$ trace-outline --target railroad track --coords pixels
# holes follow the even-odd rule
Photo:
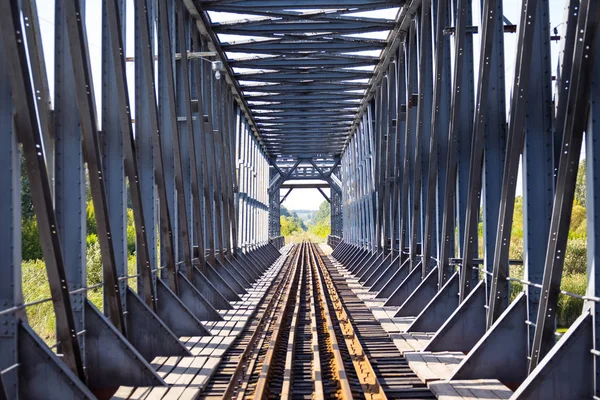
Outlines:
[[[251,399],[429,399],[434,397],[411,370],[390,339],[366,307],[349,288],[344,279],[322,254],[318,247],[308,241],[296,246],[265,297],[259,305],[255,317],[225,354],[216,372],[203,394],[203,398]]]

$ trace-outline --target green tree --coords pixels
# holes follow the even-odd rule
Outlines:
[[[314,216],[308,228],[309,232],[310,232],[322,238],[324,238],[331,234],[331,207],[329,202],[323,201],[320,205],[319,209]]]
[[[325,224],[330,226],[331,222],[330,220],[331,214],[331,206],[329,202],[325,201],[323,201],[320,205],[319,209],[316,214],[314,220],[314,221],[316,225],[321,224]]]
[[[298,222],[295,218],[286,216],[281,216],[280,218],[281,230],[281,234],[284,236],[289,236],[295,232],[299,232],[303,230]]]
[[[21,151],[20,164],[20,168],[21,172],[20,181],[21,189],[20,187],[21,197],[21,217],[24,221],[35,217],[34,213],[34,209],[30,183],[28,178],[25,159]]]
[[[586,159],[582,159],[580,163],[578,168],[578,172],[576,182],[575,195],[575,199],[581,206],[586,207]]]

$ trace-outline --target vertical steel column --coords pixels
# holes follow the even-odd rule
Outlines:
[[[506,278],[509,274],[509,245],[514,209],[514,202],[520,157],[522,153],[525,133],[525,120],[527,108],[526,103],[530,85],[529,83],[532,62],[531,55],[536,26],[537,0],[529,0],[523,2],[522,16],[520,24],[515,72],[511,102],[508,141],[503,176],[503,181],[497,234],[489,309],[486,323],[490,327],[508,305],[508,286]]]
[[[231,255],[236,256],[238,247],[238,239],[237,235],[238,229],[238,221],[236,211],[236,201],[237,185],[235,163],[235,128],[237,120],[236,113],[233,111],[237,108],[234,101],[231,93],[228,89],[227,83],[223,82],[224,91],[226,94],[225,99],[226,109],[225,107],[226,126],[224,142],[228,171],[227,169],[229,184],[227,187],[229,213],[230,219]]]
[[[434,7],[435,32],[435,61],[435,73],[432,105],[431,128],[429,150],[429,165],[427,183],[428,191],[425,213],[424,239],[422,252],[423,256],[422,260],[423,264],[429,266],[432,252],[440,252],[440,246],[438,241],[441,237],[439,231],[441,227],[444,205],[445,179],[449,117],[450,69],[450,53],[449,39],[443,34],[449,20],[448,0],[436,0],[437,8]],[[443,287],[439,281],[439,288]]]
[[[137,36],[136,50],[138,47],[140,52],[135,55],[140,64],[139,75],[140,82],[136,86],[136,98],[143,98],[142,104],[137,112],[146,110],[148,114],[135,114],[141,117],[143,115],[148,122],[149,131],[152,135],[152,145],[155,181],[158,194],[161,237],[160,245],[161,249],[161,265],[165,264],[169,271],[169,275],[175,278],[175,252],[169,205],[163,158],[162,137],[162,132],[159,128],[159,115],[156,100],[154,73],[154,59],[151,41],[150,18],[149,14],[151,10],[146,5],[146,0],[135,0],[135,16]],[[149,171],[146,170],[144,179],[147,186],[143,189],[145,194],[150,192],[150,182]],[[149,145],[147,136],[140,136],[140,153]],[[142,169],[150,167],[150,159],[146,157],[139,157],[142,164]],[[171,279],[170,283],[176,282],[176,279]],[[142,105],[148,109],[141,109]]]
[[[374,98],[374,111],[375,119],[373,122],[374,128],[373,130],[375,142],[375,174],[374,178],[375,180],[376,208],[377,212],[376,216],[376,248],[378,252],[387,250],[387,239],[385,233],[386,227],[385,218],[384,199],[386,190],[384,182],[385,178],[386,164],[387,155],[385,151],[386,148],[387,138],[383,123],[385,103],[383,97],[385,92],[387,92],[387,78],[384,76]]]
[[[111,36],[115,35],[119,37],[124,36],[124,32],[119,32],[124,25],[120,17],[124,12],[124,2],[120,0],[115,1],[110,0],[102,4],[102,97],[101,101],[102,115],[100,136],[102,161],[104,172],[109,216],[112,229],[112,238],[114,249],[117,274],[119,278],[127,275],[127,252],[126,229],[127,222],[126,209],[126,201],[127,197],[125,184],[123,136],[127,131],[121,132],[119,116],[120,108],[124,99],[119,99],[119,95],[127,96],[124,86],[117,88],[116,73],[122,71],[113,67],[123,62],[122,55],[126,53],[121,40],[121,47],[117,48],[119,56],[116,64],[112,58],[114,53],[111,47]],[[125,299],[127,284],[127,280],[123,280],[119,282],[122,305],[126,307]],[[118,15],[119,20],[110,21],[108,21]],[[107,15],[111,6],[111,16]],[[129,126],[131,117],[127,115]],[[124,91],[118,94],[118,88]]]
[[[96,109],[88,48],[83,22],[83,14],[79,2],[64,2],[64,19],[71,57],[75,87],[76,99],[78,104],[79,116],[82,131],[84,156],[88,167],[90,186],[96,218],[98,234],[102,257],[104,286],[105,312],[115,327],[121,332],[125,333],[125,326],[119,287],[112,230],[109,214],[103,167],[101,161],[97,122]]]
[[[201,151],[200,156],[202,160],[202,171],[204,210],[204,219],[203,223],[204,231],[208,253],[209,262],[214,262],[215,242],[215,233],[213,227],[214,214],[213,213],[214,207],[211,192],[213,185],[214,152],[211,150],[212,144],[209,140],[211,133],[210,117],[207,113],[207,106],[205,106],[207,99],[206,93],[207,89],[206,63],[201,59],[194,62],[194,69],[196,78],[195,82],[196,84],[195,88],[197,95],[197,103],[199,124],[198,145]],[[192,46],[194,51],[201,51],[206,48],[198,34],[192,34]]]
[[[216,120],[216,106],[214,98],[214,78],[209,67],[204,65],[204,75],[203,84],[205,97],[206,112],[208,116],[208,129],[205,131],[206,135],[206,143],[209,159],[208,161],[211,168],[210,175],[211,181],[210,186],[212,193],[213,215],[213,225],[212,229],[215,236],[215,245],[212,249],[211,259],[217,255],[221,258],[224,245],[222,222],[222,212],[220,194],[220,181],[217,176],[220,168],[217,155],[218,151],[218,146],[216,142],[218,134],[218,120]]]
[[[228,186],[227,165],[227,161],[225,157],[225,151],[223,139],[225,135],[224,128],[225,127],[224,114],[225,103],[223,97],[222,86],[222,82],[211,75],[212,85],[214,91],[213,100],[214,130],[213,129],[217,170],[218,172],[217,178],[218,202],[220,209],[218,214],[221,225],[223,241],[221,244],[219,256],[222,260],[228,254],[230,247],[230,222],[229,209],[227,205],[226,187]]]
[[[13,124],[13,106],[9,76],[6,63],[0,62],[0,186],[2,190],[0,195],[0,252],[2,259],[0,266],[0,273],[3,278],[0,282],[0,308],[4,310],[23,304],[21,265],[21,182],[20,167],[21,161],[17,138],[17,133]],[[17,330],[18,315],[0,315],[0,349],[0,370],[4,370],[19,362]],[[8,398],[16,398],[19,389],[17,369],[2,375],[4,389]],[[2,43],[0,43],[0,60],[6,60],[6,55]],[[19,316],[26,319],[24,312]]]
[[[597,155],[600,154],[600,137],[594,134],[594,130],[598,130],[598,126],[600,119],[600,61],[596,55],[592,75],[591,103],[586,132],[586,189],[587,231],[587,278],[588,286],[586,295],[600,298],[600,231],[600,192],[600,160]],[[600,349],[600,304],[590,300],[586,306],[590,306],[594,321],[594,339],[593,348],[596,350]],[[594,356],[594,379],[595,383],[594,392],[595,396],[600,396],[600,357]],[[595,50],[597,55],[600,51],[600,40],[596,39]]]
[[[59,235],[52,202],[51,190],[43,154],[40,150],[43,146],[35,110],[35,104],[25,47],[25,42],[20,23],[21,16],[17,0],[13,0],[5,3],[4,12],[0,14],[0,37],[2,41],[3,53],[12,55],[1,59],[6,62],[12,94],[13,106],[16,111],[13,118],[15,131],[23,147],[38,225],[43,253],[55,312],[57,328],[57,338],[61,343],[64,362],[82,381],[86,380],[73,316]],[[17,290],[10,301],[20,301]],[[12,110],[11,108],[2,108],[2,110]]]
[[[533,47],[530,55],[532,62],[529,84],[527,111],[525,122],[525,143],[522,157],[523,163],[523,199],[524,265],[524,279],[541,285],[543,277],[543,269],[548,241],[554,195],[554,169],[553,104],[550,43],[550,15],[549,2],[545,0],[538,0]],[[540,290],[532,285],[527,285],[528,315],[529,321],[536,321],[540,295]],[[530,347],[533,341],[534,327],[528,326]]]
[[[467,42],[467,35],[466,28],[470,18],[471,5],[469,0],[458,0],[455,11],[455,30],[454,37],[455,41],[454,50],[455,50],[451,107],[445,184],[444,209],[441,234],[441,248],[439,256],[439,272],[438,283],[440,288],[452,274],[452,270],[448,260],[455,254],[455,217],[457,201],[457,157],[459,142],[459,135],[468,128],[461,128],[461,124],[469,125],[463,117],[467,114],[464,110],[468,102],[468,91],[463,87],[468,85],[468,79],[466,75],[469,69],[468,65],[472,63],[468,59],[469,54],[466,50]],[[472,119],[470,115],[466,119]],[[459,228],[459,238],[461,232]]]
[[[417,190],[415,179],[417,179],[416,172],[415,158],[420,150],[417,146],[417,138],[416,138],[418,119],[417,109],[419,84],[418,77],[418,38],[420,31],[417,21],[417,15],[411,22],[405,51],[406,57],[406,134],[405,140],[406,146],[405,154],[406,160],[405,165],[404,186],[406,189],[405,197],[407,206],[405,210],[406,218],[407,239],[410,257],[410,270],[416,268],[418,263],[416,259],[417,247],[417,243],[420,239],[418,230],[413,232],[411,222],[413,218],[418,218],[415,215],[415,204],[420,201],[420,195]],[[411,239],[415,236],[416,240]]]
[[[473,120],[475,109],[473,51],[473,33],[467,30],[465,33],[463,48],[458,50],[464,53],[465,57],[463,61],[463,80],[460,89],[460,100],[463,104],[460,109],[460,113],[458,116],[460,123],[454,128],[458,129],[456,138],[457,142],[457,191],[456,195],[457,205],[456,211],[458,231],[457,242],[459,249],[459,254],[463,254],[464,250],[460,238],[464,238],[466,223],[466,218],[468,195],[469,177],[471,153],[471,145],[474,121]],[[468,27],[472,25],[472,1],[465,4],[464,14],[464,19]],[[477,238],[475,234],[475,242]]]
[[[592,76],[600,16],[600,4],[595,1],[583,0],[580,6],[578,18],[572,71],[570,76],[566,110],[568,110],[562,129],[557,126],[557,131],[563,130],[563,137],[550,230],[550,238],[546,255],[542,292],[536,323],[536,327],[529,368],[531,372],[554,344],[554,326],[565,252],[571,215],[576,179],[583,136],[583,132],[587,126],[585,116],[588,110],[592,83]]]
[[[414,178],[414,196],[412,208],[410,257],[413,264],[417,257],[417,246],[420,241],[422,251],[424,238],[425,210],[429,194],[427,184],[429,161],[429,142],[431,134],[431,123],[425,122],[430,120],[432,113],[433,87],[432,47],[431,33],[432,26],[431,15],[431,0],[422,0],[420,12],[419,37],[418,84],[418,94],[416,118],[416,128]],[[422,269],[422,279],[426,276],[431,266],[421,259]]]
[[[206,256],[207,236],[210,236],[206,228],[206,221],[208,217],[208,212],[205,193],[206,169],[204,164],[206,163],[204,140],[204,117],[201,105],[202,101],[201,86],[200,80],[202,79],[198,65],[203,60],[193,61],[188,61],[188,73],[190,77],[190,101],[196,103],[196,110],[193,110],[190,102],[190,110],[193,121],[192,132],[192,136],[189,140],[193,139],[196,162],[196,178],[198,183],[197,192],[194,199],[197,208],[194,229],[197,233],[198,237],[196,241],[198,248],[198,266],[203,275],[206,271]],[[191,47],[191,52],[200,52],[199,40],[196,33],[193,28],[193,22],[189,16],[185,17],[187,22],[185,31],[188,36],[188,43]]]
[[[55,164],[54,179],[54,202],[57,226],[62,247],[68,286],[72,291],[86,286],[86,184],[84,174],[82,141],[83,137],[79,117],[76,113],[79,108],[73,76],[72,60],[68,40],[65,4],[64,0],[58,0],[55,4],[55,43],[54,68],[55,72],[54,93],[54,160]],[[78,293],[70,297],[77,332],[84,330],[84,309],[85,293]],[[83,336],[79,341],[83,356],[85,339]]]
[[[170,28],[174,19],[172,2],[169,2],[169,8],[165,4],[160,8],[161,2],[156,2],[154,12],[150,23],[155,26],[157,54],[158,59],[155,65],[154,46],[151,50],[153,55],[151,60],[157,69],[157,100],[159,120],[159,128],[161,132],[161,142],[166,196],[167,206],[170,211],[170,227],[172,236],[175,264],[166,270],[161,270],[161,277],[168,279],[170,275],[175,276],[176,263],[182,259],[182,250],[180,246],[180,236],[179,204],[176,199],[174,134],[173,127],[176,123],[170,121],[177,116],[170,114],[168,81],[174,79],[166,73],[167,63],[173,68],[174,58],[170,51],[174,33]],[[167,258],[166,250],[160,245],[160,260]],[[161,228],[160,242],[164,243],[166,239]],[[177,279],[170,279],[171,290],[176,289],[173,282]]]
[[[104,40],[108,41],[104,47],[107,52],[104,58],[110,65],[104,65],[106,77],[108,81],[103,92],[103,116],[106,120],[105,137],[110,135],[109,141],[111,145],[106,144],[105,161],[118,164],[110,167],[104,164],[107,171],[114,172],[114,176],[107,172],[110,188],[113,184],[110,180],[114,178],[114,198],[115,213],[112,220],[116,224],[120,223],[124,232],[126,217],[122,213],[125,206],[124,181],[122,168],[124,156],[125,172],[128,178],[133,209],[138,259],[138,268],[141,276],[138,286],[143,288],[142,293],[146,304],[152,309],[154,305],[154,291],[152,277],[152,266],[156,264],[149,252],[151,248],[155,249],[154,244],[150,244],[149,235],[149,226],[144,211],[146,207],[153,209],[153,204],[147,200],[143,196],[141,184],[142,175],[138,166],[137,147],[143,147],[144,136],[140,136],[136,145],[132,127],[126,75],[124,60],[122,19],[123,5],[113,1],[109,1],[103,6],[106,20],[106,30]],[[127,258],[124,253],[122,263],[118,270],[119,276],[127,276]],[[123,304],[127,287],[127,281],[120,282]],[[125,246],[125,233],[121,231],[123,246]],[[120,140],[113,136],[122,134]],[[109,161],[107,157],[115,157]],[[149,220],[154,222],[154,217]]]
[[[204,253],[203,248],[204,236],[202,230],[201,199],[200,188],[201,184],[197,156],[197,144],[192,119],[190,77],[188,55],[187,57],[189,43],[190,45],[188,16],[181,1],[176,1],[177,23],[177,39],[178,49],[181,56],[176,68],[177,74],[177,82],[178,88],[177,92],[178,112],[185,118],[185,122],[181,127],[182,134],[187,132],[187,146],[181,146],[182,154],[186,154],[189,164],[189,175],[187,180],[191,188],[185,188],[184,193],[188,194],[191,189],[192,225],[191,223],[192,232],[195,232],[195,241],[203,254],[199,255],[201,263],[201,271],[204,270]],[[185,270],[187,278],[190,282],[194,282],[194,268],[190,259],[190,264],[186,264]]]
[[[177,202],[173,204],[175,210],[173,220],[180,225],[177,231],[177,241],[178,245],[176,254],[181,254],[186,268],[191,268],[192,264],[191,257],[191,247],[187,214],[187,201],[183,178],[182,150],[180,134],[177,123],[174,74],[173,63],[175,58],[172,49],[173,22],[174,14],[173,4],[169,3],[169,7],[165,2],[159,2],[158,12],[159,50],[159,80],[162,84],[159,91],[159,107],[162,116],[161,123],[161,129],[165,132],[163,144],[169,139],[173,140],[163,150],[166,155],[173,154],[175,189],[175,194]],[[177,294],[177,268],[167,268],[169,286]]]
[[[395,256],[396,240],[398,234],[397,225],[398,205],[396,188],[398,159],[397,160],[398,137],[398,131],[397,127],[398,123],[397,92],[397,63],[395,59],[388,67],[388,79],[389,81],[386,94],[388,103],[387,121],[386,123],[388,135],[387,148],[389,164],[386,177],[386,203],[389,211],[387,217],[389,228],[390,245],[389,247],[392,260]]]
[[[171,44],[173,63],[173,74],[174,94],[173,99],[175,112],[174,116],[175,124],[177,128],[181,170],[181,177],[183,190],[180,194],[180,189],[176,185],[176,193],[179,198],[182,193],[186,201],[185,210],[178,207],[179,219],[185,221],[180,226],[187,226],[189,246],[192,250],[198,237],[195,227],[196,213],[195,209],[191,175],[192,171],[191,159],[194,148],[189,146],[191,135],[193,138],[191,108],[191,94],[189,88],[189,71],[186,80],[183,75],[183,65],[188,58],[185,28],[186,30],[183,14],[180,9],[180,1],[173,1],[173,18],[170,22],[172,27],[173,37]],[[190,265],[185,265],[184,269],[187,277],[193,276]],[[190,261],[192,263],[193,253],[190,249]],[[183,248],[179,246],[180,254],[184,253]],[[185,101],[187,86],[188,102]],[[189,114],[185,108],[191,109]],[[180,39],[180,32],[183,28],[182,34]]]
[[[400,45],[396,57],[396,106],[397,118],[396,129],[397,141],[396,156],[397,162],[396,172],[395,193],[397,213],[394,217],[397,226],[399,255],[405,250],[408,238],[406,235],[406,209],[407,205],[405,197],[405,191],[406,149],[406,83],[405,52],[402,45]]]
[[[499,162],[502,161],[505,118],[503,80],[498,85],[498,77],[499,67],[503,67],[503,62],[499,57],[503,48],[502,1],[491,0],[485,3],[482,13],[482,42],[479,60],[479,75],[477,97],[477,106],[474,119],[474,129],[472,135],[472,145],[469,176],[469,187],[465,220],[465,234],[463,238],[462,255],[462,266],[460,280],[460,301],[464,300],[479,279],[479,271],[475,270],[473,262],[474,255],[478,253],[478,240],[477,236],[483,172],[484,152],[488,156],[485,171],[491,175],[485,178],[495,177],[494,182],[487,182],[486,189],[485,209],[487,218],[485,222],[486,230],[492,237],[496,234],[489,231],[495,231],[497,225],[498,181]]]
[[[149,19],[152,12],[151,0],[142,0],[135,3],[134,22],[134,38],[135,48],[134,53],[135,91],[135,141],[136,157],[138,165],[138,178],[140,189],[140,198],[144,206],[142,215],[142,219],[146,222],[144,230],[147,238],[148,263],[152,266],[158,266],[157,253],[157,196],[155,177],[155,162],[154,158],[156,153],[154,138],[155,134],[152,130],[152,124],[148,116],[150,116],[151,102],[155,102],[153,80],[153,74],[149,79],[145,79],[145,74],[153,73],[152,64],[148,65],[143,62],[143,56],[149,50],[142,47],[142,35],[147,35],[149,46],[153,49],[152,43],[153,31],[149,29]],[[136,226],[136,239],[137,273],[141,274],[146,267],[146,263],[140,250],[141,243],[137,236],[137,224]],[[144,279],[138,279],[137,290],[147,303],[149,296],[145,289]],[[150,285],[154,290],[154,272],[150,279]],[[142,11],[137,7],[144,7],[146,11],[141,15]],[[142,23],[142,18],[146,18],[146,24]],[[141,31],[144,29],[149,30],[145,34]],[[150,87],[144,86],[150,82]],[[158,168],[156,174],[160,173]],[[156,169],[161,165],[157,164]]]

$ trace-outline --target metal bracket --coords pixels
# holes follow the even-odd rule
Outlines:
[[[437,266],[430,270],[428,274],[420,283],[416,289],[415,289],[401,306],[394,317],[417,316],[436,295],[438,286],[438,277]]]
[[[245,294],[246,292],[245,288],[242,285],[231,272],[228,268],[224,266],[222,262],[218,259],[215,259],[215,267],[218,268],[219,274],[225,279],[228,284],[236,293],[241,294]]]
[[[421,312],[407,329],[406,332],[436,332],[444,323],[456,309],[458,305],[459,277],[458,272],[455,272],[446,283]]]
[[[86,299],[85,306],[85,334],[86,344],[85,349],[86,369],[89,387],[93,390],[100,389],[115,389],[121,386],[167,386],[164,381],[144,358],[133,346],[90,301]]]
[[[196,288],[203,296],[215,309],[220,310],[228,310],[232,308],[231,304],[227,300],[205,275],[194,266],[194,278],[193,283]]]
[[[8,395],[5,390],[4,387],[2,376],[0,374],[0,400],[8,400]]]
[[[383,272],[389,268],[392,263],[392,256],[390,252],[386,257],[377,267],[378,268],[373,269],[366,274],[366,278],[364,282],[364,286],[370,287],[377,281]]]
[[[241,301],[240,297],[217,271],[207,262],[205,266],[204,274],[206,277],[212,284],[225,298],[227,300],[231,302],[234,301]]]
[[[377,292],[381,290],[384,286],[397,272],[401,267],[402,264],[400,255],[397,255],[390,263],[390,264],[370,286],[372,291],[376,291]],[[369,282],[366,283],[369,284]]]
[[[20,322],[18,328],[18,348],[20,364],[19,379],[19,397],[23,399],[97,399],[90,390],[77,377],[48,347],[26,323]]]
[[[560,340],[542,360],[530,374],[520,387],[516,390],[511,398],[520,400],[529,399],[559,399],[592,398],[594,394],[594,370],[593,365],[594,357],[590,351],[593,347],[593,318],[589,312],[585,312],[572,325]]]
[[[185,276],[180,270],[177,275],[178,280],[179,294],[180,299],[198,320],[203,321],[223,321],[222,317],[218,312],[202,295],[196,288]]]
[[[515,387],[521,384],[527,376],[528,360],[528,335],[526,322],[527,318],[527,297],[525,293],[521,293],[491,327],[463,360],[450,380],[487,379],[497,379],[510,387]]]
[[[127,315],[126,313],[127,338],[130,342],[147,361],[151,361],[158,356],[191,356],[191,354],[178,338],[165,324],[143,301],[131,288],[127,288],[126,293]]]
[[[162,279],[156,279],[157,307],[156,313],[171,330],[178,336],[208,336],[210,333],[168,286]]]
[[[485,307],[486,303],[485,283],[482,279],[472,291],[440,328],[422,351],[454,351],[469,352],[481,337],[485,334],[486,328],[486,311]]]
[[[385,306],[400,306],[406,301],[419,285],[422,280],[421,277],[422,270],[420,269],[421,262],[419,261],[415,268],[409,272],[407,277],[403,280],[388,299],[384,305]]]
[[[410,260],[407,258],[400,266],[395,272],[393,276],[389,279],[379,291],[376,296],[376,298],[389,298],[403,281],[406,279],[409,273]],[[378,286],[378,282],[376,282],[374,286]]]

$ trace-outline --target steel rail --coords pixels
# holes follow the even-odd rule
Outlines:
[[[315,277],[317,288],[321,302],[321,310],[324,315],[327,326],[327,331],[329,335],[330,350],[333,354],[335,368],[333,369],[334,375],[338,377],[340,395],[342,399],[352,399],[353,397],[349,382],[347,378],[348,376],[346,372],[339,344],[338,344],[333,323],[333,319],[330,312],[325,296],[326,290],[321,277],[318,271],[319,267],[314,257],[314,254],[311,253],[312,266],[311,270]],[[313,244],[309,244],[310,248],[312,248]]]
[[[314,244],[310,244],[311,255],[317,264],[322,276],[319,276],[319,281],[323,280],[331,301],[348,350],[358,377],[366,398],[374,400],[381,400],[388,399],[371,364],[368,359],[354,330],[351,322],[331,277],[320,255],[316,250]]]
[[[287,346],[283,382],[281,393],[280,395],[281,399],[289,399],[292,392],[291,386],[292,382],[292,372],[295,355],[295,351],[297,331],[298,320],[301,304],[301,292],[305,289],[305,285],[302,284],[305,273],[304,257],[302,257],[302,264],[300,270],[299,282],[296,294],[296,300],[290,326],[290,330],[287,341]],[[316,329],[316,325],[311,325],[311,329]],[[312,301],[312,295],[311,297],[311,303]]]
[[[297,246],[292,257],[288,257],[287,266],[284,276],[276,289],[274,296],[270,299],[263,315],[260,319],[253,334],[250,339],[246,348],[242,354],[231,377],[223,395],[222,399],[232,399],[237,390],[238,385],[245,377],[246,371],[251,370],[250,364],[254,358],[251,358],[252,354],[261,347],[256,345],[260,335],[264,332],[263,326],[267,324],[272,316],[271,310],[273,309],[280,298],[284,287],[288,285],[293,267],[300,253],[300,248]]]
[[[284,312],[279,313],[271,335],[268,348],[263,361],[258,381],[255,389],[253,399],[263,399],[266,393],[268,380],[273,362],[281,336],[283,326],[283,322],[286,315],[290,300],[290,294],[294,281],[298,281],[302,269],[300,259],[297,259],[295,264],[293,267],[293,274],[294,278],[288,283],[283,298],[283,305],[281,308]],[[303,243],[300,247],[300,253],[302,258],[304,248],[307,246]]]

